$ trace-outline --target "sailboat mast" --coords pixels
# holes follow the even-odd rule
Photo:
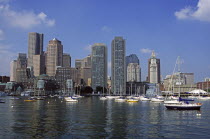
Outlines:
[[[180,62],[180,57],[178,55],[178,60],[177,58],[178,62],[177,65],[178,63],[178,69],[179,79],[178,77],[179,83],[179,96],[180,98],[181,88],[181,82],[180,75],[181,77],[180,66],[181,63]]]

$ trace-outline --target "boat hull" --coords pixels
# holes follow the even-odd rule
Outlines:
[[[171,105],[173,106],[167,105],[165,105],[166,108],[172,110],[200,110],[201,106],[175,106]]]
[[[23,100],[26,102],[35,102],[37,100]]]

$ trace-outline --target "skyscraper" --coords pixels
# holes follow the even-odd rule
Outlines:
[[[160,83],[160,59],[157,59],[154,51],[153,50],[151,57],[148,61],[148,81],[151,83]]]
[[[17,60],[13,60],[10,64],[10,81],[16,81],[16,74],[17,64]]]
[[[123,38],[124,37],[115,37],[113,41],[112,39],[112,62],[111,66],[112,72],[112,78],[111,83],[112,81],[111,89],[112,87],[112,92],[115,94],[125,94],[126,92],[126,71],[125,54],[126,53],[125,50],[126,50],[125,41]]]
[[[28,65],[26,66],[31,67],[33,66],[33,55],[39,55],[43,54],[43,39],[44,35],[43,34],[35,33],[37,32],[32,32],[28,34]]]
[[[56,72],[56,67],[58,66],[62,66],[63,60],[63,46],[61,42],[62,41],[60,41],[55,38],[52,40],[50,40],[48,46],[47,51],[46,70],[46,74],[50,76],[55,76]]]
[[[107,87],[107,48],[105,44],[101,43],[95,43],[92,47],[92,72],[91,76],[92,74],[91,82],[93,90],[96,90],[97,85],[98,86],[103,87]]]

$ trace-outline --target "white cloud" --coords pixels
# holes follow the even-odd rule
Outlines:
[[[210,22],[210,0],[199,0],[197,6],[195,7],[186,7],[180,10],[175,12],[175,16],[179,19],[193,19],[197,20]]]
[[[2,44],[0,44],[0,61],[1,65],[5,65],[4,66],[0,66],[0,75],[10,75],[10,62],[15,59],[16,59],[17,56],[18,55],[10,50],[12,49],[11,46]]]
[[[142,53],[147,54],[151,54],[153,50],[152,50],[148,48],[144,48],[139,51]]]
[[[85,50],[89,52],[91,52],[92,45],[88,44],[90,45],[85,46],[84,49]]]
[[[9,5],[8,4],[6,5],[0,5],[0,15],[6,22],[15,27],[19,27],[25,29],[31,28],[39,25],[54,26],[55,24],[55,20],[53,19],[48,19],[46,14],[42,12],[38,14],[36,14],[32,11],[24,11],[26,10],[21,11],[17,11],[11,10]]]
[[[101,29],[101,31],[106,32],[111,32],[113,30],[111,28],[107,26],[103,26]]]
[[[4,33],[0,28],[0,40],[4,40]]]

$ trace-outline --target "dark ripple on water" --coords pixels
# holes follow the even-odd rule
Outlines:
[[[101,101],[97,97],[81,98],[78,103],[70,103],[59,100],[61,99],[49,98],[43,101],[31,102],[25,102],[22,100],[10,100],[8,97],[5,104],[0,104],[0,118],[1,116],[0,125],[0,138],[210,138],[209,132],[210,128],[209,123],[210,122],[209,113],[210,101],[203,101],[203,106],[201,111],[176,111],[166,110],[163,104],[147,102],[131,103],[121,103],[110,100]],[[201,115],[196,115],[201,112]]]

